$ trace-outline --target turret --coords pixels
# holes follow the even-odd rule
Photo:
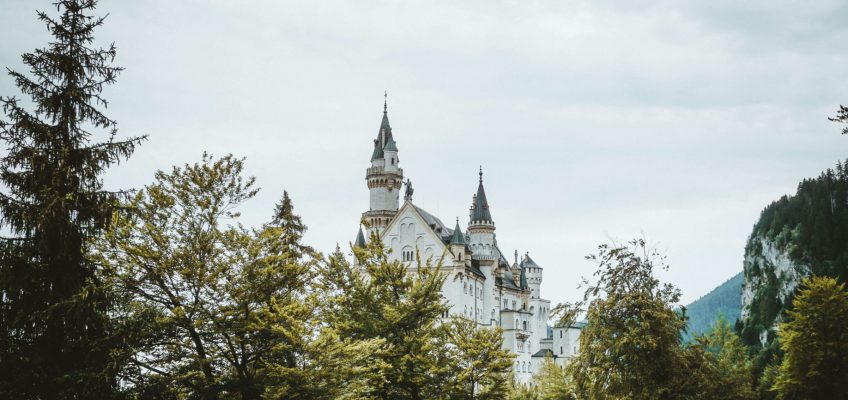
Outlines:
[[[466,254],[466,243],[465,236],[459,224],[459,219],[457,218],[456,224],[449,244],[451,252],[456,258],[459,262],[465,261]]]
[[[468,226],[468,230],[470,238],[470,244],[473,258],[480,260],[494,260],[495,234],[495,225],[490,212],[482,180],[483,173],[481,168],[479,174],[479,180],[477,192],[473,198],[472,205],[469,211],[470,218]]]
[[[527,284],[528,287],[531,291],[531,298],[540,298],[540,288],[543,276],[543,268],[538,265],[529,257],[529,253],[527,253],[522,264],[526,272]]]
[[[370,232],[384,229],[395,215],[399,207],[399,192],[403,178],[403,171],[399,167],[398,149],[392,135],[392,131],[387,114],[387,103],[384,101],[384,111],[379,131],[374,143],[371,159],[371,167],[366,170],[366,179],[370,194],[369,210],[363,213],[362,217],[370,226]]]

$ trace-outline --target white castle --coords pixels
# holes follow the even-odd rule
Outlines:
[[[407,263],[410,269],[417,268],[416,257],[436,263],[442,261],[442,271],[448,275],[441,292],[450,305],[449,314],[462,316],[474,320],[481,327],[499,326],[503,329],[504,347],[517,355],[514,366],[516,378],[522,382],[529,382],[545,356],[550,354],[560,366],[577,353],[580,325],[548,328],[550,301],[541,297],[543,269],[526,254],[520,259],[516,250],[511,265],[497,243],[496,228],[485,193],[481,167],[476,194],[473,196],[466,233],[460,227],[458,217],[454,229],[448,228],[442,221],[413,203],[411,183],[407,180],[405,200],[400,205],[399,196],[403,179],[403,170],[399,167],[398,148],[394,139],[385,104],[379,131],[374,143],[370,166],[366,171],[367,184],[370,194],[370,208],[361,216],[369,225],[369,236],[375,232],[391,252],[389,258]],[[354,245],[365,246],[365,236],[360,228]]]

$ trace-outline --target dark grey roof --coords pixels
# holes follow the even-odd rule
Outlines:
[[[398,150],[396,146],[396,144],[392,137],[389,137],[389,139],[386,144],[384,148],[384,152],[388,151],[392,151],[397,152]]]
[[[375,141],[375,148],[372,154],[371,160],[379,159],[384,157],[383,149],[385,148],[390,141],[393,141],[392,132],[389,122],[386,109],[384,107],[384,111],[380,127],[377,138]]]
[[[359,229],[355,242],[355,246],[360,248],[364,248],[366,247],[366,243],[363,232],[360,225]]]
[[[442,240],[446,243],[449,241],[454,231],[446,227],[440,219],[434,216],[421,208],[417,206],[413,205],[418,212],[434,232],[441,236]]]
[[[511,272],[508,272],[503,275],[503,278],[500,279],[496,282],[500,285],[510,289],[516,290],[520,290],[521,288],[516,285],[512,277],[512,276]]]
[[[555,358],[555,356],[552,350],[548,349],[541,349],[531,356],[533,358],[543,358],[549,355]]]
[[[375,161],[374,160],[383,158],[384,154],[383,153],[382,147],[380,144],[378,139],[374,139],[374,149],[372,153],[371,161]]]
[[[464,245],[466,244],[464,235],[459,225],[458,218],[456,224],[456,225],[453,231],[450,242],[451,245]]]
[[[473,212],[471,217],[471,221],[484,221],[491,222],[492,220],[482,181],[482,172],[481,170],[477,193],[474,199]]]
[[[525,255],[525,259],[522,264],[523,265],[538,268],[542,268],[532,260],[529,256],[529,254],[527,254]]]

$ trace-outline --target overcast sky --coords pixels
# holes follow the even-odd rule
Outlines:
[[[590,276],[594,268],[582,258],[600,243],[643,235],[667,256],[672,269],[662,277],[683,289],[683,302],[692,301],[741,270],[745,242],[763,207],[848,154],[848,141],[826,117],[848,101],[848,3],[841,1],[665,1],[649,2],[575,1],[227,1],[171,0],[133,1],[101,0],[98,12],[111,14],[96,39],[118,44],[118,63],[127,70],[107,92],[108,114],[119,121],[122,135],[150,135],[130,161],[108,172],[108,187],[138,188],[152,181],[154,170],[199,160],[203,151],[247,157],[247,168],[264,190],[243,208],[243,221],[251,226],[266,221],[283,190],[288,190],[309,229],[305,240],[325,253],[354,239],[360,214],[368,208],[368,193],[364,178],[381,117],[384,90],[388,90],[389,115],[405,175],[413,181],[416,203],[452,226],[455,216],[465,221],[481,164],[500,247],[507,253],[528,251],[544,269],[543,296],[556,302],[577,299],[580,276]],[[23,71],[20,54],[44,45],[49,38],[34,9],[54,11],[47,0],[0,0],[0,65]],[[19,95],[10,78],[0,76],[0,95]]]

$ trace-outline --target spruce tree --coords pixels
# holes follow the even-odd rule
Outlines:
[[[116,141],[117,124],[100,110],[108,105],[101,93],[103,88],[114,83],[122,68],[111,65],[116,54],[114,43],[105,49],[94,46],[93,32],[104,23],[104,18],[91,15],[96,5],[95,0],[65,0],[54,3],[61,15],[58,19],[38,11],[38,16],[53,37],[48,46],[23,55],[23,63],[29,67],[30,75],[8,70],[16,85],[29,101],[23,102],[14,97],[0,97],[5,119],[0,120],[0,137],[7,151],[0,161],[0,276],[0,372],[0,398],[106,398],[116,385],[110,351],[117,345],[111,337],[108,318],[109,296],[97,277],[97,267],[87,256],[88,245],[109,223],[121,193],[104,191],[101,176],[108,167],[129,157],[143,138]],[[106,141],[95,143],[94,135],[106,136]]]

